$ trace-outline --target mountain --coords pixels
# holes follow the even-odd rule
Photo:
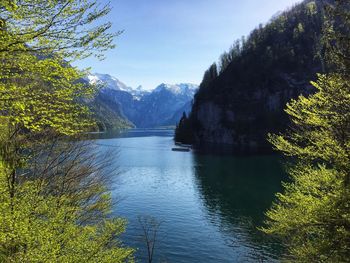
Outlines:
[[[181,116],[183,111],[189,112],[189,106],[198,87],[197,85],[184,83],[174,85],[162,84],[151,91],[147,91],[140,86],[135,89],[129,87],[116,78],[107,74],[100,74],[96,73],[88,76],[86,80],[91,84],[96,84],[101,87],[96,98],[100,104],[107,106],[111,109],[125,121],[129,121],[133,126],[141,128],[150,128],[162,126],[175,126],[177,118],[177,116]],[[181,110],[181,115],[177,113]]]
[[[90,84],[97,85],[98,89],[99,89],[93,100],[88,103],[89,106],[96,120],[97,120],[98,128],[101,131],[128,128],[132,128],[136,126],[128,118],[125,114],[125,112],[131,113],[127,110],[132,108],[134,102],[144,91],[140,89],[135,91],[135,97],[132,89],[118,79],[107,74],[101,74],[98,73],[89,75],[83,80]]]
[[[102,92],[117,91],[122,91],[127,92],[134,96],[137,98],[141,97],[149,92],[145,90],[144,90],[142,86],[140,86],[135,89],[132,88],[128,86],[122,82],[118,79],[108,74],[104,74],[96,73],[95,74],[91,74],[87,76],[87,79],[90,84],[96,84],[100,86],[100,91]]]
[[[133,90],[131,88],[127,86],[116,78],[111,76],[107,74],[101,74],[97,73],[93,75],[89,75],[87,78],[90,84],[98,84],[103,86],[102,90],[116,90],[129,91]]]
[[[123,114],[121,109],[120,104],[116,103],[113,101],[108,99],[108,97],[102,96],[99,93],[95,98],[87,103],[93,115],[93,116],[97,123],[97,130],[100,131],[131,128],[135,127],[134,124],[129,121]]]
[[[157,87],[150,93],[142,97],[139,103],[139,107],[138,109],[141,114],[138,119],[134,122],[136,126],[144,128],[151,127],[175,125],[176,121],[173,117],[179,110],[183,110],[185,105],[192,101],[195,92],[198,88],[198,86],[191,84],[180,84],[176,85],[162,84]]]
[[[181,108],[174,113],[172,117],[167,120],[164,124],[164,126],[169,126],[178,125],[179,121],[183,115],[183,113],[186,113],[186,116],[189,116],[190,113],[192,108],[193,100],[192,100],[187,103]]]
[[[223,54],[218,65],[214,63],[205,73],[198,92],[195,96],[191,114],[188,118],[182,118],[176,132],[175,140],[195,144],[200,147],[205,147],[211,145],[221,146],[225,145],[233,151],[244,152],[270,151],[271,147],[266,140],[268,132],[275,133],[284,130],[288,125],[289,121],[283,110],[287,102],[301,94],[308,94],[313,92],[310,81],[316,79],[316,73],[323,71],[324,67],[320,42],[323,23],[323,8],[322,1],[305,1],[279,14],[264,26],[261,25],[250,33],[248,37],[234,43],[230,51]]]

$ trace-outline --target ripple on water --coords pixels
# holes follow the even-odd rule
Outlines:
[[[216,262],[256,262],[262,257],[268,258],[268,262],[274,262],[281,250],[279,245],[267,240],[256,230],[256,226],[262,223],[264,212],[272,202],[275,193],[281,189],[280,182],[284,177],[278,158],[273,156],[247,157],[197,155],[193,153],[171,152],[173,142],[169,134],[164,137],[159,135],[142,137],[139,130],[138,136],[103,140],[98,141],[104,145],[116,145],[122,150],[115,157],[115,164],[122,172],[118,175],[113,175],[113,197],[120,200],[114,208],[114,213],[128,219],[128,227],[123,239],[127,245],[139,248],[137,255],[141,262],[145,261],[146,252],[144,243],[140,237],[142,231],[137,219],[139,215],[151,215],[161,222],[155,254],[156,262],[164,261],[169,262]],[[107,146],[99,146],[104,150]]]

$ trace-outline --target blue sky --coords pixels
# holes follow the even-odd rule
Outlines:
[[[103,62],[90,58],[74,64],[81,68],[91,67],[93,72],[106,73],[116,77],[129,86],[134,87],[141,85],[145,88],[150,89],[154,88],[161,83],[190,83],[199,84],[205,71],[212,62],[217,61],[219,56],[230,47],[233,42],[242,36],[246,35],[260,23],[266,23],[275,14],[301,1],[299,0],[111,0],[112,10],[107,19],[113,22],[113,31],[124,30],[124,33],[115,40],[117,47],[106,54],[107,58]]]

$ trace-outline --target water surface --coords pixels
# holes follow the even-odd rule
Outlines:
[[[124,242],[128,245],[139,249],[136,255],[139,262],[146,262],[146,253],[145,244],[141,237],[142,232],[137,216],[151,216],[157,219],[161,223],[155,250],[155,262],[273,262],[277,261],[281,248],[276,242],[268,239],[255,229],[264,221],[264,213],[269,207],[274,198],[275,193],[281,190],[281,182],[285,177],[279,157],[273,156],[249,156],[213,155],[190,152],[176,152],[170,151],[174,144],[172,139],[173,131],[169,130],[133,130],[122,134],[114,139],[115,135],[104,135],[104,139],[100,139],[96,141],[102,151],[112,147],[118,149],[118,153],[113,156],[114,164],[120,171],[111,174],[113,185],[113,197],[118,201],[113,208],[114,214],[127,218],[129,222],[127,230],[123,237]]]

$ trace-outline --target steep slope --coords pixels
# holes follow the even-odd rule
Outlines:
[[[251,33],[247,39],[240,42],[236,42],[229,52],[222,55],[219,66],[212,65],[205,74],[198,93],[195,96],[192,112],[189,119],[182,120],[175,139],[182,140],[204,146],[212,144],[217,145],[229,145],[233,151],[257,151],[271,149],[266,140],[268,132],[279,132],[288,125],[288,120],[283,110],[288,101],[302,93],[306,94],[312,92],[309,82],[315,78],[317,72],[322,72],[323,66],[320,54],[321,50],[319,45],[323,23],[322,16],[323,8],[319,1],[306,1],[298,5],[274,18],[265,26],[260,26]],[[184,130],[188,134],[180,134]]]
[[[192,108],[193,100],[191,100],[173,114],[172,117],[164,122],[163,126],[167,126],[178,125],[179,121],[183,115],[183,113],[186,113],[186,116],[189,116],[190,113]]]
[[[109,130],[120,129],[133,128],[134,126],[124,115],[121,110],[120,105],[99,94],[92,100],[88,104],[93,115],[97,122],[98,127],[98,131],[104,131]]]
[[[96,128],[100,131],[103,131],[117,129],[122,129],[135,127],[133,123],[129,121],[127,117],[124,114],[121,105],[118,100],[115,100],[113,94],[116,93],[121,93],[127,96],[132,96],[126,91],[131,89],[117,79],[105,74],[96,74],[87,76],[83,81],[87,83],[97,85],[99,90],[94,98],[86,102],[90,109],[93,115],[96,120],[98,127]]]
[[[127,86],[119,80],[116,78],[108,74],[104,74],[96,73],[92,75],[90,75],[87,77],[88,81],[92,84],[98,84],[103,85],[103,89],[116,90],[130,91],[132,89],[131,88]]]

